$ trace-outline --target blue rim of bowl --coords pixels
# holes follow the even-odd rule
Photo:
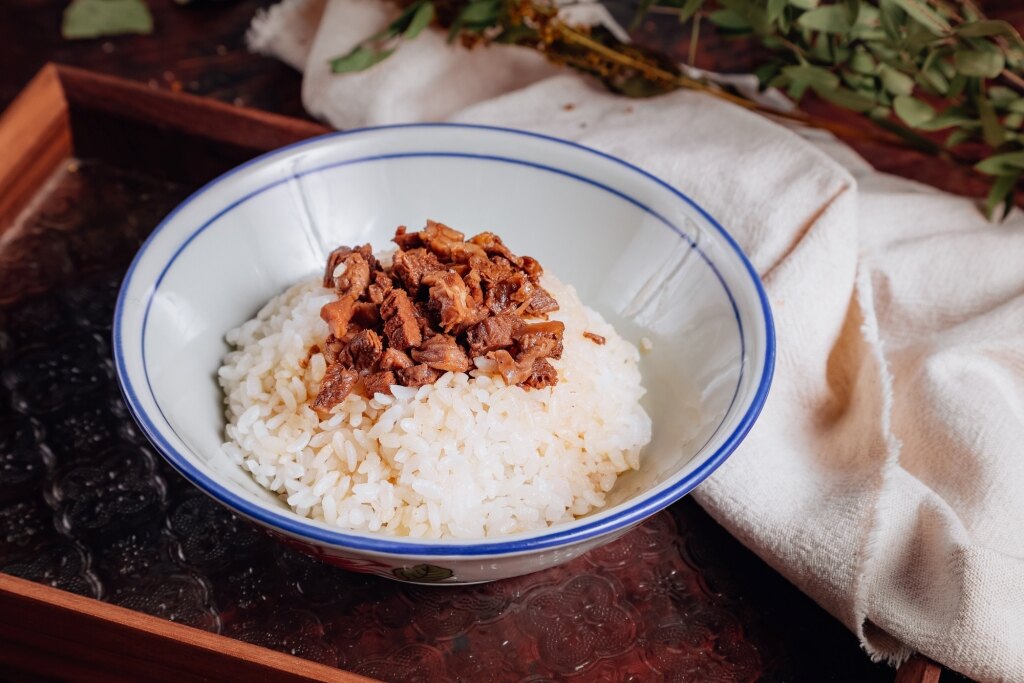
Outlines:
[[[517,554],[574,544],[630,527],[682,498],[714,472],[731,454],[747,434],[759,415],[767,398],[773,376],[776,348],[773,315],[761,281],[749,260],[730,234],[694,200],[658,177],[622,159],[575,142],[534,132],[488,125],[453,123],[410,123],[369,127],[329,133],[290,144],[263,154],[228,171],[207,183],[193,193],[162,220],[142,245],[130,265],[122,282],[114,312],[113,343],[117,378],[129,411],[152,444],[174,468],[194,485],[229,508],[261,523],[311,541],[347,549],[398,556],[411,555],[470,557]],[[613,515],[571,528],[509,541],[496,541],[489,539],[461,539],[456,543],[425,544],[393,538],[356,535],[321,527],[296,515],[268,510],[228,490],[196,468],[166,440],[139,405],[125,366],[122,348],[122,322],[126,297],[135,269],[155,238],[183,208],[224,180],[257,163],[327,139],[398,129],[449,128],[479,130],[529,137],[577,149],[613,162],[654,182],[684,201],[716,229],[744,266],[757,293],[765,326],[765,350],[764,367],[754,396],[745,414],[719,448],[692,471],[654,496],[642,499]]]

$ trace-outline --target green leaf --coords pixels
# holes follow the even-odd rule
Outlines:
[[[417,8],[403,34],[403,38],[407,40],[411,40],[418,36],[432,21],[435,15],[435,9],[433,3],[428,1],[421,4]]]
[[[920,72],[918,82],[924,87],[930,88],[933,94],[944,95],[948,92],[950,85],[940,69],[932,67],[924,70]]]
[[[778,74],[780,72],[780,68],[778,64],[774,62],[768,62],[754,70],[754,75],[757,77],[762,88],[766,87]]]
[[[974,76],[991,79],[997,77],[1002,71],[1005,65],[1005,60],[1003,54],[996,50],[988,51],[965,49],[958,49],[954,56],[955,65],[959,72],[966,76]]]
[[[809,65],[804,65],[800,66],[787,66],[782,69],[782,73],[792,84],[803,84],[806,86],[813,86],[825,88],[835,88],[839,86],[839,77],[823,68]]]
[[[1013,26],[1007,22],[1002,20],[982,20],[963,24],[956,28],[957,35],[967,38],[977,38],[991,36],[996,36],[1019,37]]]
[[[1015,112],[1007,115],[1004,119],[1003,122],[1004,127],[1014,130],[1019,130],[1024,122],[1024,114]]]
[[[495,40],[499,43],[506,44],[518,44],[521,42],[531,43],[538,39],[538,32],[535,28],[522,24],[517,24],[504,27]]]
[[[1006,131],[999,122],[993,106],[985,95],[979,95],[976,100],[976,104],[981,124],[983,140],[992,147],[998,147],[1004,140],[1006,136]]]
[[[914,149],[930,154],[935,153],[942,148],[938,143],[916,132],[911,128],[904,126],[885,118],[877,118],[875,121],[876,125],[902,138],[905,144]]]
[[[870,76],[863,75],[851,71],[845,70],[840,73],[843,82],[855,90],[870,90],[873,92],[874,79]]]
[[[893,108],[897,116],[905,123],[909,126],[915,128],[935,117],[936,113],[934,109],[928,103],[913,97],[906,95],[896,96],[893,102]]]
[[[814,61],[822,63],[830,63],[834,62],[831,47],[831,40],[827,34],[817,33],[814,37],[811,47],[807,54]]]
[[[959,75],[953,63],[947,58],[952,55],[952,50],[947,50],[945,51],[939,51],[937,57],[937,65],[945,77],[951,81]]]
[[[151,34],[153,30],[153,19],[147,6],[143,0],[73,0],[64,12],[61,30],[63,37],[67,39],[82,39],[124,34]]]
[[[951,78],[948,92],[946,93],[946,97],[950,100],[954,100],[960,97],[964,90],[968,79],[962,74],[958,74]]]
[[[975,165],[974,168],[980,172],[989,175],[1001,175],[1020,170],[1024,170],[1024,151],[1006,153],[993,155]]]
[[[891,41],[896,42],[902,39],[904,18],[907,14],[892,0],[882,0],[879,5],[881,25],[884,31]]]
[[[866,112],[872,109],[876,103],[873,99],[865,96],[843,87],[839,86],[834,88],[815,87],[814,92],[827,101],[850,110],[860,113]]]
[[[987,88],[986,94],[992,103],[998,108],[1003,108],[1007,107],[1013,102],[1019,99],[1017,92],[1010,88],[998,85],[994,85]]]
[[[886,106],[877,106],[868,112],[868,116],[873,119],[881,121],[887,120],[891,114],[891,109]]]
[[[937,13],[929,6],[925,0],[886,0],[898,6],[932,33],[940,36],[948,34],[951,30],[951,26],[947,20]]]
[[[804,81],[794,81],[790,83],[786,89],[786,93],[789,97],[791,99],[797,102],[800,102],[809,87],[808,83]]]
[[[1002,206],[1002,213],[997,220],[1004,220],[1014,205],[1014,191],[1021,174],[1019,171],[998,176],[989,191],[985,205],[985,213],[990,220],[994,218],[997,207]]]
[[[788,0],[768,0],[767,4],[766,15],[768,22],[775,22],[784,16],[784,11],[788,4]]]
[[[961,129],[953,131],[946,139],[945,146],[950,149],[972,138],[973,136],[972,132],[968,130]]]
[[[703,4],[704,0],[687,0],[680,9],[678,15],[680,23],[684,23],[690,19],[700,8]]]
[[[852,70],[858,73],[866,75],[872,75],[876,72],[877,66],[876,60],[864,49],[858,48],[851,57],[849,65]]]
[[[737,11],[730,9],[720,9],[711,13],[708,17],[711,22],[720,28],[736,31],[745,31],[751,29],[751,25],[747,18]]]
[[[448,38],[449,42],[454,40],[464,28],[468,27],[477,29],[490,26],[497,22],[501,11],[501,0],[474,0],[465,6],[449,27]]]
[[[374,39],[399,35],[405,31],[412,22],[414,17],[419,10],[428,0],[419,0],[404,8],[400,14],[383,30],[374,36]]]
[[[963,108],[957,107],[949,107],[927,121],[917,126],[921,129],[927,131],[935,131],[953,127],[972,129],[980,128],[980,124],[977,119],[969,115]]]
[[[816,8],[819,4],[819,0],[788,0],[789,5],[800,9],[809,10]]]
[[[342,73],[363,71],[386,59],[393,54],[394,49],[378,49],[365,45],[359,45],[347,54],[330,60],[331,69],[333,73]]]
[[[880,13],[877,8],[866,4],[861,4],[859,10],[856,14],[855,25],[865,28],[875,28],[880,26]]]
[[[469,3],[459,15],[457,19],[458,23],[467,24],[492,23],[498,19],[501,5],[500,0],[477,0]]]
[[[852,27],[851,17],[846,7],[839,5],[832,5],[815,8],[803,14],[797,19],[797,24],[805,29],[827,33],[839,34],[848,32]]]
[[[887,91],[896,96],[904,95],[909,95],[913,92],[914,86],[914,82],[913,78],[886,64],[881,64],[879,74],[883,85]]]

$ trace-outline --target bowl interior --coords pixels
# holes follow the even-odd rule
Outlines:
[[[176,453],[175,466],[193,468],[192,478],[207,479],[264,509],[300,519],[220,454],[224,423],[222,395],[214,376],[227,349],[224,332],[252,317],[265,302],[301,278],[320,271],[327,253],[337,245],[371,243],[375,249],[386,248],[397,224],[417,229],[430,217],[470,234],[488,229],[501,235],[514,252],[535,256],[548,271],[577,288],[584,303],[598,310],[636,345],[646,336],[652,345],[640,360],[654,439],[642,454],[642,468],[621,477],[599,517],[608,517],[658,493],[680,495],[718,465],[757,414],[770,373],[770,320],[756,278],[736,247],[700,210],[665,185],[618,161],[572,145],[516,132],[459,126],[414,126],[371,130],[319,139],[260,159],[214,182],[174,212],[144,247],[125,282],[116,326],[119,372],[134,411],[162,450]],[[302,525],[326,526],[302,519]]]

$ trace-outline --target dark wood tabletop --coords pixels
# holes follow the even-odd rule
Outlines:
[[[170,0],[149,0],[156,22],[153,35],[66,42],[60,35],[61,16],[67,0],[5,0],[0,6],[0,109],[4,109],[46,62],[57,62],[137,80],[153,88],[200,94],[240,106],[252,107],[301,118],[308,118],[301,105],[299,73],[277,61],[248,53],[243,36],[256,10],[272,5],[276,0],[199,1],[183,7]],[[918,153],[858,141],[854,146],[878,168],[966,194],[979,194],[984,188],[965,174],[938,163],[922,164]],[[827,633],[807,634],[811,657],[824,664],[830,660],[852,667],[865,666],[860,680],[892,680],[893,671],[882,666],[871,667],[857,647],[855,638],[834,622]],[[749,72],[758,55],[753,45],[709,34],[702,38],[696,66],[723,71]],[[639,28],[638,38],[682,57],[688,52],[686,43],[673,40],[666,26],[653,19]],[[982,3],[990,16],[1004,18],[1024,28],[1024,4],[1016,0],[994,0]],[[820,113],[842,117],[839,113],[811,104]],[[835,649],[835,655],[815,650],[819,646]],[[828,675],[823,667],[820,680],[841,680]],[[942,681],[961,680],[947,671]],[[787,610],[780,605],[778,615]],[[817,609],[809,605],[799,609]]]

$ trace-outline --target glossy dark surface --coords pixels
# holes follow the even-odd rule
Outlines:
[[[893,670],[869,663],[852,635],[736,542],[691,501],[685,500],[620,540],[564,566],[522,578],[475,587],[419,588],[341,571],[284,548],[196,491],[153,453],[126,414],[113,377],[109,346],[110,321],[119,280],[143,237],[191,188],[88,161],[65,173],[27,222],[5,237],[0,252],[0,571],[386,680],[652,681],[891,681]]]

